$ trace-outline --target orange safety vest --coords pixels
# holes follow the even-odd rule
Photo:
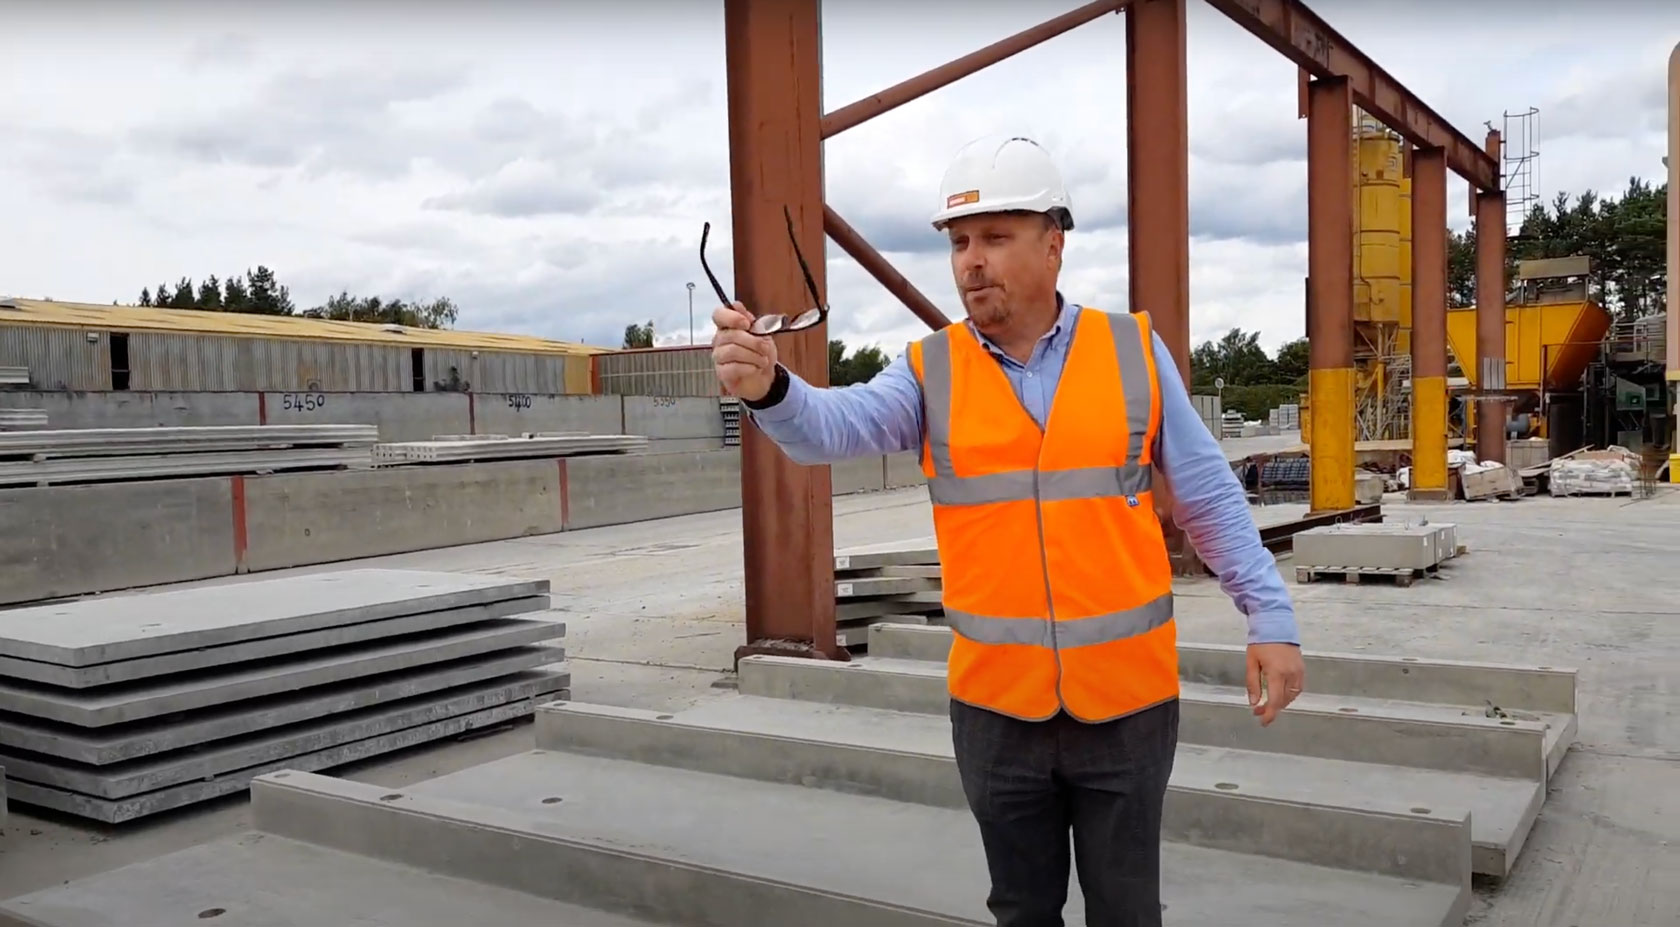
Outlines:
[[[1125,716],[1178,697],[1179,685],[1170,564],[1151,492],[1152,449],[1160,426],[1160,392],[1147,314],[1112,314],[1080,308],[1063,372],[1043,431],[1020,403],[1006,376],[966,324],[958,322],[909,345],[909,361],[922,389],[924,412],[922,466],[928,482],[941,565],[945,616],[954,633],[948,664],[949,694],[958,701],[1022,719],[1043,720],[1063,711],[1091,723]]]

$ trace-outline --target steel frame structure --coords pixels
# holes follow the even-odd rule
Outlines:
[[[782,208],[788,207],[826,302],[825,235],[835,241],[933,330],[950,322],[823,200],[823,140],[1107,14],[1125,14],[1130,306],[1147,306],[1186,383],[1189,379],[1189,230],[1186,0],[1097,0],[827,114],[821,112],[821,0],[724,0],[736,292],[743,303],[760,311],[802,311],[806,288],[787,244]],[[1299,66],[1308,134],[1310,271],[1307,327],[1310,340],[1314,511],[1354,509],[1351,179],[1347,147],[1354,104],[1400,133],[1425,158],[1469,181],[1480,227],[1505,229],[1496,132],[1481,147],[1467,138],[1298,0],[1204,0]],[[836,642],[830,468],[795,466],[755,426],[742,424],[742,476],[746,639],[736,656],[768,652],[844,660],[848,655]],[[1440,253],[1419,262],[1417,299],[1441,302],[1418,309],[1424,327],[1440,327],[1440,338],[1414,336],[1414,384],[1438,371],[1445,408],[1445,172],[1427,170],[1413,194],[1440,223],[1417,223],[1414,253]],[[783,338],[780,358],[789,369],[819,387],[827,385],[827,323]],[[1484,371],[1497,367],[1503,386],[1504,286],[1500,283],[1478,291],[1479,353]],[[1503,268],[1504,236],[1478,236],[1480,267]],[[1201,572],[1193,550],[1168,522],[1180,574]],[[1414,424],[1413,433],[1442,433],[1441,483],[1445,486],[1444,423]],[[1493,414],[1485,434],[1503,436],[1503,415]],[[1424,278],[1440,274],[1439,291]]]

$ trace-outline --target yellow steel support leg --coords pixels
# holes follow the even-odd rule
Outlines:
[[[1309,392],[1312,411],[1310,445],[1311,449],[1310,508],[1313,512],[1347,509],[1355,505],[1355,369],[1350,367],[1309,370]]]
[[[1410,497],[1417,500],[1445,500],[1448,494],[1447,441],[1447,386],[1445,377],[1415,377],[1412,384],[1412,438],[1413,446]]]

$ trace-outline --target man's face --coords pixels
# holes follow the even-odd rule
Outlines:
[[[1061,261],[1063,234],[1045,215],[1030,213],[999,213],[963,217],[948,223],[946,230],[950,242],[953,277],[968,315],[982,332],[989,333],[1006,328],[1016,308],[1053,298]]]

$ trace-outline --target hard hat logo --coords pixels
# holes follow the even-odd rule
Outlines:
[[[1074,228],[1070,200],[1059,171],[1047,151],[1031,139],[1018,136],[989,136],[967,143],[957,154],[944,175],[940,191],[944,207],[931,218],[934,228],[942,231],[950,221],[961,217],[988,213],[1025,211],[1048,214],[1066,231]]]

